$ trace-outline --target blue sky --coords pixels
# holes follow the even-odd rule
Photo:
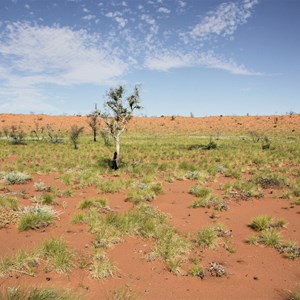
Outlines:
[[[192,112],[196,116],[219,115],[253,115],[282,114],[292,111],[300,114],[300,0],[235,0],[229,1],[209,0],[0,0],[0,113],[44,113],[56,115],[67,114],[88,114],[96,102],[101,109],[108,88],[122,84],[130,94],[136,84],[140,85],[143,110],[140,114],[149,116],[172,115],[188,115]]]

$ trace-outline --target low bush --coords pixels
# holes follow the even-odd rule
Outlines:
[[[27,182],[31,180],[31,176],[27,174],[15,171],[12,171],[4,176],[4,180],[5,184],[13,185],[14,184],[22,184]]]

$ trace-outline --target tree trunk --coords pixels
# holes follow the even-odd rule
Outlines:
[[[118,135],[116,138],[115,136],[115,146],[116,146],[113,158],[112,165],[112,169],[116,170],[119,169],[119,159],[120,147],[120,143]]]
[[[97,131],[96,128],[93,128],[93,132],[94,142],[96,142]]]

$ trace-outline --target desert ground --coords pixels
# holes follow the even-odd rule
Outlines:
[[[121,168],[116,171],[111,170],[110,163],[114,149],[112,141],[104,141],[100,133],[94,143],[86,116],[61,116],[0,114],[0,191],[0,299],[5,299],[8,288],[20,287],[29,290],[35,288],[60,290],[74,296],[59,299],[132,299],[291,299],[299,299],[300,281],[300,116],[296,114],[265,116],[220,116],[199,118],[174,116],[154,117],[134,117],[121,138]],[[53,211],[53,218],[23,226],[24,216],[31,207],[40,207]],[[73,123],[86,128],[79,140],[79,150],[74,150],[69,140],[68,131]],[[47,241],[60,241],[65,255],[55,260],[55,255],[45,250]],[[12,126],[25,135],[20,144],[9,136]],[[59,142],[50,140],[47,125],[59,138]]]

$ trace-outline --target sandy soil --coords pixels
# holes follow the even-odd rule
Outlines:
[[[164,133],[186,134],[187,131],[191,134],[210,134],[217,135],[237,133],[246,133],[253,131],[260,133],[268,133],[277,134],[284,133],[293,135],[300,132],[300,114],[292,115],[253,116],[217,116],[200,118],[184,117],[177,116],[173,118],[171,117],[149,117],[145,118],[139,117],[134,117],[129,126],[128,132]],[[27,131],[34,130],[38,125],[40,129],[48,124],[53,126],[56,130],[69,130],[72,125],[84,126],[86,130],[90,130],[88,125],[86,116],[60,116],[38,115],[26,115],[0,114],[0,128],[9,127],[13,125],[18,126]]]
[[[209,262],[216,261],[224,265],[227,270],[227,277],[217,278],[208,276],[203,280],[197,277],[172,275],[161,261],[148,262],[145,258],[154,242],[131,237],[126,238],[123,243],[116,245],[107,252],[110,259],[117,268],[117,273],[114,278],[98,281],[90,279],[88,271],[77,268],[68,275],[59,275],[54,272],[46,273],[41,268],[35,277],[22,274],[0,279],[0,288],[16,285],[21,286],[58,287],[70,288],[87,299],[105,299],[117,288],[128,286],[141,299],[284,299],[288,291],[300,284],[300,260],[291,261],[283,258],[275,249],[265,247],[249,245],[245,241],[253,232],[249,226],[251,219],[259,214],[267,214],[277,218],[285,218],[288,227],[281,230],[282,238],[300,241],[300,206],[290,206],[290,201],[275,198],[271,190],[264,190],[264,198],[240,202],[230,201],[228,211],[216,212],[216,218],[212,219],[213,209],[195,209],[187,207],[196,199],[187,192],[196,182],[187,180],[164,183],[164,191],[151,204],[169,215],[171,222],[180,233],[187,234],[197,233],[203,226],[215,223],[222,223],[232,230],[232,242],[236,253],[230,253],[220,246],[217,250],[195,250],[192,255],[199,258],[204,266],[208,266]],[[74,225],[69,222],[78,211],[77,206],[79,202],[88,197],[99,197],[95,187],[89,187],[80,190],[76,190],[74,196],[58,198],[57,210],[61,211],[60,218],[53,225],[41,230],[19,232],[13,224],[0,230],[0,258],[15,253],[20,249],[32,249],[40,244],[43,240],[53,237],[62,237],[81,255],[90,257],[93,251],[92,236],[88,231],[86,225]],[[135,118],[130,130],[151,131],[154,127],[159,131],[162,127],[165,132],[184,132],[188,127],[190,132],[211,132],[221,127],[223,132],[229,131],[258,130],[263,126],[264,130],[284,131],[289,133],[300,132],[300,114],[290,116],[242,117],[176,118],[172,122],[170,117],[160,118]],[[55,123],[56,128],[65,129],[74,122],[86,126],[86,117],[58,117],[25,115],[21,117],[16,115],[0,115],[0,122],[4,125],[20,124],[32,128],[36,119],[42,124]],[[26,189],[28,193],[25,198],[18,197],[22,205],[31,205],[31,198],[38,193],[34,189],[33,182],[42,181],[48,186],[54,186],[62,190],[67,189],[58,179],[58,174],[35,175],[31,183],[10,186],[12,192],[19,192]],[[125,201],[126,193],[104,194],[111,208],[118,212],[128,211],[133,205]],[[219,185],[229,180],[220,175],[215,181],[206,184],[215,194],[222,195]],[[11,155],[8,160],[14,160]],[[191,264],[187,261],[185,267]]]

